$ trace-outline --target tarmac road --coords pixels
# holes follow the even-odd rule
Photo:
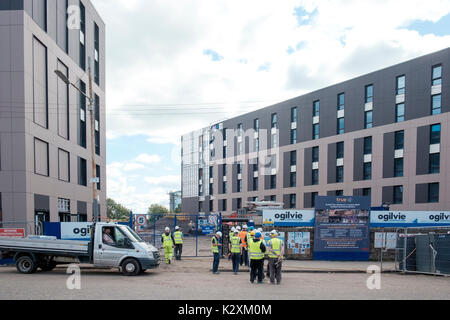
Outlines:
[[[14,267],[0,267],[0,300],[30,299],[35,300],[60,299],[65,300],[76,299],[87,300],[122,299],[179,300],[271,300],[275,294],[279,300],[340,299],[358,299],[362,300],[383,299],[450,299],[450,278],[421,275],[403,275],[390,273],[381,275],[381,290],[369,290],[365,284],[370,274],[358,273],[284,273],[282,285],[260,284],[250,284],[248,272],[243,272],[238,275],[228,272],[223,272],[219,275],[214,275],[209,271],[211,262],[207,260],[187,259],[167,266],[163,265],[158,269],[149,271],[138,277],[124,277],[115,270],[100,270],[88,268],[81,269],[81,290],[68,290],[66,284],[69,277],[63,267],[50,272],[38,272],[32,275],[19,274]],[[222,269],[228,268],[229,262],[223,261],[221,265]]]

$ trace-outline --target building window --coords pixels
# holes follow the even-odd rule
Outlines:
[[[68,0],[64,0],[62,1],[56,1],[56,13],[57,11],[56,20],[56,41],[59,46],[68,54],[68,29],[67,25],[68,15],[67,13],[68,9]]]
[[[439,183],[432,183],[428,185],[428,203],[439,203]]]
[[[79,45],[80,43],[79,61],[79,65],[81,69],[86,70],[86,48],[85,46],[86,22],[85,7],[81,1],[79,1],[80,15],[80,38]]]
[[[34,160],[35,174],[36,174],[49,177],[49,147],[48,143],[36,138],[34,140]]]
[[[275,112],[273,115],[272,113],[271,120],[271,128],[278,128],[277,121],[277,115]]]
[[[441,112],[442,103],[442,99],[440,94],[432,96],[432,108],[431,113],[432,115],[441,114],[442,110]]]
[[[295,172],[291,172],[290,175],[290,188],[292,188],[296,187],[296,179],[297,173]]]
[[[311,195],[311,200],[312,206],[314,209],[316,201],[316,196],[317,198],[319,194],[317,192],[313,192]]]
[[[442,83],[442,66],[440,65],[433,67],[432,76],[432,86],[439,85],[443,84]]]
[[[404,175],[404,160],[403,158],[399,158],[394,160],[394,177],[403,177]]]
[[[404,131],[399,131],[395,132],[395,150],[403,150],[404,148]]]
[[[214,202],[215,201],[211,200],[209,202],[209,211],[212,212],[214,211]]]
[[[401,95],[405,94],[405,89],[406,85],[405,76],[403,75],[398,77],[397,78],[396,91],[396,95]]]
[[[48,80],[47,49],[37,38],[33,38],[33,71],[32,69],[33,85],[32,89],[33,97],[33,121],[44,128],[48,129]]]
[[[397,123],[406,121],[405,120],[405,107],[404,103],[401,103],[396,105],[396,121]]]
[[[79,157],[78,160],[78,184],[83,186],[87,186],[87,164],[85,159]]]
[[[255,177],[253,179],[253,191],[258,191],[258,179],[259,178]]]
[[[290,154],[290,165],[292,166],[296,166],[297,164],[297,152],[295,151],[291,151]]]
[[[430,145],[439,144],[440,144],[441,140],[441,124],[431,125],[430,143]]]
[[[58,77],[57,80],[57,127],[58,135],[64,139],[69,140],[69,87],[63,80]],[[57,70],[69,78],[68,69],[60,60],[57,60]]]
[[[435,153],[437,154],[430,154],[429,157],[429,174],[439,174],[440,172],[440,153]]]
[[[339,142],[338,144],[337,142],[336,149],[336,158],[339,159],[343,159],[344,157],[344,142]]]
[[[369,111],[365,112],[365,129],[369,129],[373,127],[373,111]]]
[[[313,127],[313,140],[316,140],[320,138],[320,131],[319,124],[314,124]]]
[[[227,156],[227,148],[225,145],[223,148],[223,158],[225,159]]]
[[[340,134],[344,134],[345,132],[345,122],[344,118],[339,118],[337,121],[337,132],[338,136]]]
[[[31,5],[31,15],[33,20],[45,31],[47,31],[47,1],[43,0],[38,1],[34,0]]]
[[[371,188],[364,188],[362,192],[363,196],[371,196]]]
[[[369,85],[365,87],[365,103],[368,103],[373,102],[373,85]]]
[[[99,165],[96,165],[96,177],[100,180],[98,180],[99,182],[97,184],[97,190],[101,190],[101,169]]]
[[[227,201],[228,200],[224,199],[222,201],[222,209],[223,211],[227,211]]]
[[[270,189],[276,189],[276,188],[277,182],[276,184],[277,176],[275,175],[271,175],[270,178]]]
[[[291,144],[296,144],[297,142],[297,131],[298,130],[294,129],[292,130],[291,131]]]
[[[320,101],[315,101],[313,104],[313,117],[319,117],[320,111]]]
[[[371,180],[372,178],[372,163],[368,162],[370,163],[364,163],[363,170],[363,180]]]
[[[393,189],[394,194],[393,197],[393,204],[402,204],[403,202],[403,186],[395,186]]]
[[[289,197],[289,208],[291,209],[295,209],[296,207],[296,194],[291,194]]]
[[[313,147],[312,152],[312,161],[313,163],[318,162],[319,162],[319,147]]]
[[[237,207],[238,211],[240,209],[242,209],[242,198],[238,198],[237,201]]]
[[[221,193],[226,194],[227,192],[227,183],[225,181],[222,183],[222,186],[223,192]]]
[[[344,181],[344,167],[342,166],[340,166],[336,168],[336,183],[343,183]]]
[[[271,202],[275,202],[276,200],[276,196],[275,195],[271,195],[273,196],[269,196],[271,197],[269,198]]]
[[[319,170],[317,169],[313,169],[312,172],[312,185],[318,185],[319,183]]]
[[[79,130],[78,143],[81,147],[86,148],[86,132],[87,128],[86,125],[86,97],[79,93],[79,101],[80,105],[79,116]],[[84,93],[86,93],[86,84],[82,81],[80,79],[80,90]]]
[[[95,153],[98,155],[100,155],[100,99],[98,95],[95,95],[95,118],[94,122],[95,132]]]
[[[255,119],[254,122],[254,129],[257,133],[258,132],[260,128],[259,119]]]
[[[97,85],[100,85],[100,64],[99,60],[100,50],[100,42],[99,29],[98,25],[94,23],[94,73],[94,80]]]
[[[70,205],[70,201],[71,200],[67,199],[58,198],[58,208],[59,218],[59,222],[71,222]]]
[[[68,152],[61,149],[58,149],[58,180],[66,182],[70,182],[70,156]]]
[[[346,94],[342,93],[338,95],[338,104],[337,109],[338,111],[346,109],[345,108],[345,95]]]
[[[238,193],[242,192],[242,180],[238,180],[237,183],[237,191]]]
[[[209,195],[213,195],[214,194],[214,190],[213,183],[210,183],[209,186]]]
[[[297,108],[295,107],[296,108],[292,108],[291,111],[291,123],[296,123],[297,121]]]
[[[335,192],[335,196],[343,196],[344,195],[344,191],[342,190],[338,190],[336,191]]]
[[[364,155],[371,155],[372,153],[372,137],[365,137],[364,140]]]

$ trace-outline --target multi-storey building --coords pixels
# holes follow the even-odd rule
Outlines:
[[[105,90],[105,25],[89,0],[1,0],[0,6],[0,222],[23,221],[91,221],[93,208],[93,187],[90,177],[99,177],[100,181],[97,186],[99,198],[100,214],[105,220],[106,214]],[[95,173],[92,165],[90,112],[88,100],[73,87],[67,84],[54,73],[57,69],[89,97],[89,61],[91,61],[95,118],[94,131]]]
[[[450,204],[450,122],[450,48],[337,84],[263,109],[224,121],[211,128],[203,129],[204,137],[210,137],[209,149],[204,142],[201,151],[209,150],[208,156],[202,153],[196,144],[192,144],[188,151],[193,161],[199,163],[198,155],[202,154],[202,167],[190,167],[183,156],[182,210],[189,213],[206,212],[235,212],[244,206],[247,201],[266,200],[282,202],[286,208],[305,209],[314,208],[316,195],[362,195],[371,196],[372,206],[389,205],[392,210],[450,210]],[[206,183],[202,194],[188,191]],[[191,171],[188,180],[185,174],[187,167]],[[183,143],[183,153],[187,152],[187,146]],[[182,137],[184,141],[193,134]]]

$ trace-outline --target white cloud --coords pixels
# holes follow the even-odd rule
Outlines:
[[[181,176],[169,175],[166,176],[156,177],[146,177],[145,176],[144,181],[151,185],[160,185],[173,186],[179,184],[181,180]]]
[[[161,162],[161,158],[157,155],[141,154],[135,160],[135,161],[146,164],[153,164]]]
[[[126,171],[132,171],[140,169],[144,169],[146,167],[142,164],[136,163],[129,163],[125,164],[125,165],[123,170]]]

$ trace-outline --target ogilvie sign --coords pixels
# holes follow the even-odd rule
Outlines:
[[[371,211],[370,218],[370,223],[371,227],[399,227],[430,226],[450,226],[450,212],[446,211]],[[263,211],[263,224],[268,227],[272,226],[277,227],[295,227],[314,226],[315,220],[314,221],[315,215],[313,210],[280,210],[268,209]]]
[[[411,227],[416,226],[446,226],[450,225],[450,212],[430,211],[371,211],[371,226],[375,227],[402,226],[407,226]]]
[[[264,226],[308,226],[312,226],[314,222],[314,217],[315,215],[314,210],[263,210],[263,222]]]

